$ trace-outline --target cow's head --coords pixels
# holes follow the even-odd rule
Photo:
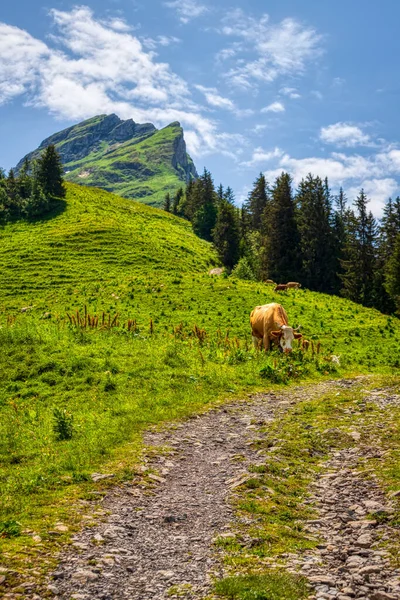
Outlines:
[[[286,325],[282,325],[279,331],[272,331],[271,336],[278,341],[279,347],[283,352],[288,353],[292,351],[292,343],[294,339],[300,339],[303,334],[297,333],[298,327],[296,331],[291,327]]]

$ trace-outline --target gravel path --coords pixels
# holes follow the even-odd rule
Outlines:
[[[61,600],[164,600],[173,596],[199,600],[211,591],[210,573],[223,575],[218,555],[213,549],[213,540],[218,536],[228,535],[235,520],[229,501],[230,495],[246,476],[246,466],[257,461],[257,452],[252,442],[261,437],[260,428],[279,417],[292,405],[300,401],[316,397],[334,389],[351,387],[356,381],[343,380],[296,388],[277,394],[257,395],[244,402],[233,403],[159,432],[147,434],[148,457],[143,468],[145,476],[153,482],[151,488],[132,482],[111,491],[102,502],[103,521],[94,527],[87,528],[74,537],[73,545],[60,558],[59,566],[49,580],[46,592]],[[312,598],[346,600],[356,598],[367,600],[389,600],[400,599],[399,573],[390,567],[387,554],[376,547],[378,540],[393,534],[386,523],[367,521],[365,517],[370,512],[390,513],[392,509],[373,479],[362,478],[355,470],[363,453],[358,447],[335,452],[326,464],[326,472],[313,486],[309,501],[319,507],[319,518],[308,524],[311,534],[318,535],[323,542],[317,549],[286,557],[287,568],[305,575],[315,587]],[[385,393],[368,400],[384,402]],[[24,596],[41,600],[40,595]],[[11,593],[6,596],[10,599],[19,597]]]
[[[309,397],[324,393],[338,383],[332,382],[304,388],[298,388],[279,394],[259,395],[245,402],[232,404],[205,414],[169,430],[148,435],[146,441],[150,447],[169,448],[168,455],[157,455],[146,465],[158,471],[153,494],[147,495],[130,486],[111,493],[103,503],[104,510],[112,512],[107,521],[76,536],[73,550],[64,555],[48,589],[61,599],[92,600],[119,600],[128,599],[155,600],[168,598],[174,589],[185,593],[185,598],[202,598],[211,588],[208,572],[218,573],[219,566],[212,548],[213,538],[229,530],[233,515],[228,499],[230,491],[238,485],[246,471],[246,464],[256,459],[251,440],[260,435],[258,429],[287,410],[290,405]]]
[[[308,524],[309,531],[317,535],[323,541],[316,550],[306,552],[300,557],[292,557],[288,564],[295,567],[301,567],[301,572],[315,585],[316,593],[311,597],[320,600],[326,599],[349,600],[356,598],[364,600],[395,600],[400,598],[400,588],[399,569],[391,568],[388,552],[379,547],[379,542],[392,539],[396,532],[385,521],[384,517],[393,513],[393,508],[374,480],[361,477],[356,472],[360,459],[360,448],[352,448],[339,451],[326,463],[327,471],[313,486],[313,492],[308,501],[318,508],[319,517]],[[371,514],[378,513],[379,520],[367,518]]]
[[[307,502],[318,509],[319,517],[308,524],[308,530],[324,542],[315,550],[306,552],[300,557],[295,555],[290,557],[289,564],[308,578],[315,586],[316,594],[309,597],[319,600],[350,600],[354,598],[361,600],[400,600],[400,569],[391,568],[390,554],[384,547],[384,543],[399,539],[399,529],[390,526],[390,516],[395,512],[393,503],[383,493],[376,481],[377,477],[373,472],[367,477],[360,475],[359,471],[365,458],[379,458],[383,452],[376,445],[376,436],[371,435],[372,445],[362,445],[338,451],[324,464],[326,470],[320,479],[314,483],[311,489],[312,493]],[[367,392],[363,402],[377,404],[381,409],[400,405],[400,396],[394,394],[389,388]],[[356,429],[352,434],[356,442],[361,438],[360,433]]]

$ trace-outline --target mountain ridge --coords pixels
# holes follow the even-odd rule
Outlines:
[[[66,180],[84,185],[98,187],[130,199],[135,199],[154,206],[160,206],[167,192],[173,193],[179,187],[198,175],[192,159],[187,153],[183,130],[179,122],[174,122],[159,130],[151,123],[139,124],[130,119],[124,121],[115,114],[107,115],[103,114],[88,119],[54,134],[43,140],[37,149],[27,154],[16,166],[17,173],[26,159],[31,160],[38,158],[42,150],[53,143],[60,154],[65,171]]]

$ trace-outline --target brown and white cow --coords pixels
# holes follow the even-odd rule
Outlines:
[[[287,353],[292,351],[292,343],[294,339],[299,339],[303,336],[287,324],[288,320],[286,312],[280,304],[276,303],[273,303],[261,306],[257,306],[251,313],[250,320],[252,331],[253,343],[258,349],[261,339],[266,352],[270,349],[271,341],[277,341],[281,350]]]
[[[301,284],[297,282],[289,282],[286,285],[288,290],[289,289],[297,289],[301,288]]]

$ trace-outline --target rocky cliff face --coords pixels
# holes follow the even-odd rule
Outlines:
[[[28,154],[17,164],[16,171],[20,168],[26,158],[31,160],[40,156],[41,151],[49,145],[54,144],[60,154],[64,166],[67,179],[85,185],[91,185],[103,188],[129,198],[133,198],[156,206],[161,204],[166,193],[173,193],[181,185],[198,176],[192,160],[187,153],[183,131],[180,124],[176,122],[161,130],[157,130],[152,123],[138,124],[131,119],[123,121],[115,114],[97,116],[55,134],[44,140],[36,150]]]

